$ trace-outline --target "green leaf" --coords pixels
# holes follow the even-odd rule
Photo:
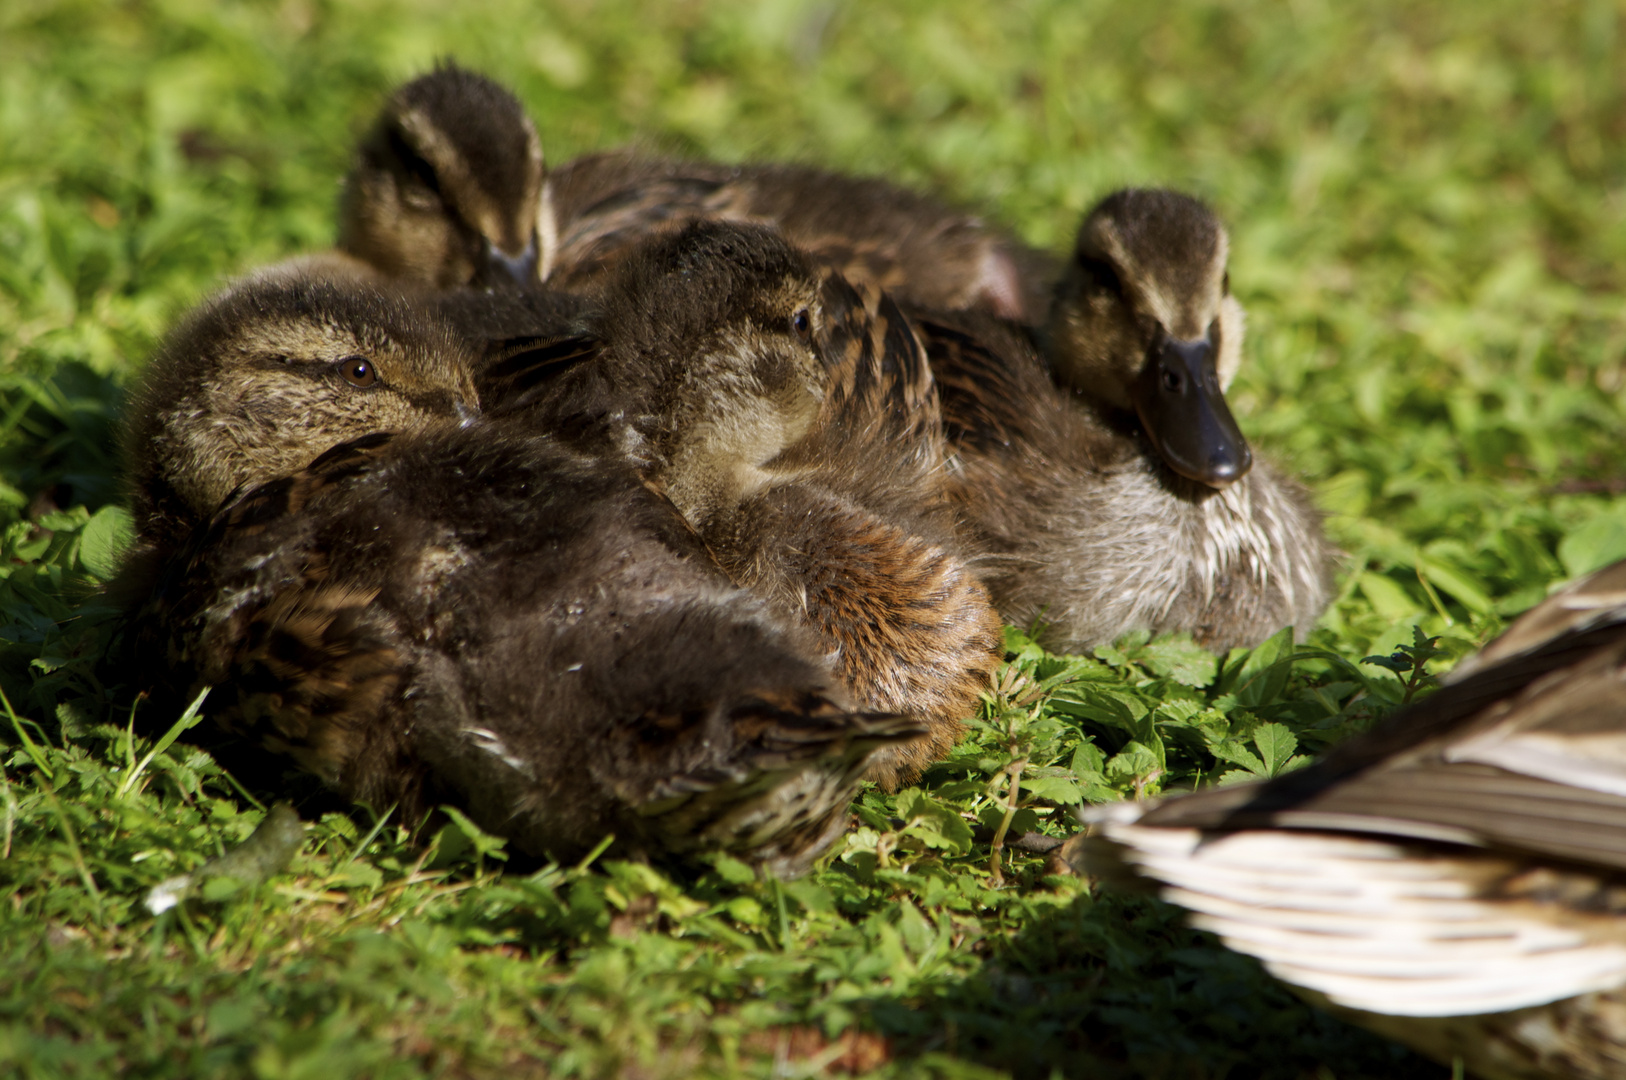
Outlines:
[[[439,808],[449,820],[449,824],[443,827],[438,835],[439,852],[432,864],[437,866],[448,865],[471,851],[476,858],[489,857],[498,860],[504,860],[508,857],[503,850],[507,841],[503,838],[485,832],[456,807],[444,805]]]
[[[1032,797],[1045,799],[1064,805],[1074,805],[1083,801],[1083,793],[1079,785],[1070,778],[1062,777],[1035,777],[1024,778],[1022,786],[1024,793]]]
[[[1592,518],[1567,534],[1558,545],[1558,556],[1569,576],[1577,577],[1626,557],[1626,512],[1618,509]]]
[[[1210,746],[1211,752],[1217,759],[1239,765],[1251,775],[1262,777],[1268,776],[1269,772],[1264,762],[1237,739],[1228,739]]]
[[[1213,682],[1219,664],[1213,653],[1196,644],[1187,633],[1161,638],[1148,644],[1141,649],[1138,659],[1155,674],[1169,678],[1186,686],[1203,687]]]
[[[1298,740],[1286,726],[1278,723],[1264,723],[1253,732],[1253,742],[1259,751],[1266,775],[1274,776],[1281,772],[1298,747]]]
[[[1465,573],[1436,558],[1427,557],[1418,559],[1418,568],[1434,585],[1448,593],[1469,610],[1480,615],[1488,615],[1494,611],[1494,603],[1481,586]]]
[[[1125,745],[1124,749],[1106,763],[1106,775],[1119,779],[1139,779],[1161,770],[1162,766],[1158,755],[1153,750],[1138,742],[1132,741]]]
[[[1250,652],[1235,679],[1233,693],[1238,704],[1248,708],[1255,708],[1279,699],[1291,674],[1293,643],[1293,628],[1285,628]]]
[[[81,564],[95,576],[104,581],[111,580],[119,570],[122,555],[133,538],[133,520],[128,511],[118,505],[107,505],[96,512],[85,525],[80,535],[79,558]]]
[[[1366,570],[1359,577],[1359,589],[1377,612],[1388,621],[1395,621],[1412,615],[1424,609],[1400,585],[1386,575]]]
[[[897,794],[898,814],[906,820],[900,833],[916,838],[928,846],[954,854],[962,854],[970,850],[974,837],[969,825],[954,808],[941,802],[932,795],[918,788],[910,788]]]

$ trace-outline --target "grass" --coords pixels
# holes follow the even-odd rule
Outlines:
[[[472,12],[420,1],[14,0],[0,8],[0,846],[0,1068],[26,1076],[734,1076],[1444,1077],[1447,1071],[1315,1013],[1152,900],[1101,895],[994,836],[1067,832],[1071,805],[1281,769],[1370,723],[1421,684],[1409,647],[1438,636],[1440,669],[1565,578],[1626,554],[1625,367],[1626,35],[1619,3],[1265,3],[944,2],[492,3]],[[627,864],[509,868],[499,843],[454,825],[426,851],[362,811],[322,814],[288,872],[256,886],[218,877],[157,918],[140,903],[147,890],[246,839],[263,811],[183,736],[166,746],[132,735],[130,694],[97,678],[110,615],[94,590],[115,568],[121,527],[111,430],[125,386],[171,319],[233,272],[331,242],[335,188],[353,141],[389,88],[446,53],[513,84],[537,118],[552,160],[625,142],[714,157],[796,159],[893,177],[977,206],[1037,244],[1060,247],[1094,198],[1123,183],[1166,183],[1204,195],[1232,225],[1232,283],[1251,314],[1248,361],[1232,400],[1256,444],[1308,478],[1346,555],[1338,601],[1303,646],[1282,638],[1218,659],[1180,641],[1129,640],[1089,657],[1048,657],[1013,629],[1010,666],[971,737],[916,790],[864,796],[845,846],[804,882],[762,882],[726,859],[686,879]]]

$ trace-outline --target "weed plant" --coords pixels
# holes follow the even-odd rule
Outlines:
[[[1093,893],[1039,850],[1070,831],[1076,806],[1288,770],[1380,717],[1562,580],[1625,554],[1626,124],[1622,6],[1612,0],[1477,3],[1031,0],[996,5],[968,0],[490,3],[474,9],[415,0],[10,0],[0,7],[0,939],[0,1070],[21,1076],[733,1076],[1443,1077],[1449,1072],[1315,1012],[1150,898]],[[1128,638],[1089,656],[1047,655],[1024,627],[1007,630],[1008,662],[967,739],[915,789],[860,797],[852,831],[815,873],[798,882],[763,881],[727,858],[685,877],[601,857],[578,866],[519,866],[495,839],[456,819],[425,848],[390,819],[305,798],[306,840],[287,871],[258,884],[216,875],[160,916],[142,904],[149,889],[245,841],[266,809],[185,738],[190,717],[146,719],[173,740],[133,735],[132,698],[97,667],[115,614],[99,596],[127,532],[112,432],[123,392],[170,321],[232,273],[331,242],[337,178],[386,90],[449,54],[514,86],[534,113],[552,160],[631,141],[674,154],[809,161],[932,188],[1058,250],[1093,199],[1127,182],[1173,185],[1209,199],[1232,226],[1232,284],[1250,313],[1247,359],[1232,402],[1258,447],[1308,480],[1345,555],[1337,599],[1319,626],[1217,657],[1181,639]]]

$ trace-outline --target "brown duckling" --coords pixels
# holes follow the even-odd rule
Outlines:
[[[535,233],[540,278],[557,291],[587,292],[644,238],[698,220],[773,223],[797,246],[856,282],[882,287],[907,303],[944,311],[978,310],[1029,326],[1052,361],[1056,378],[1099,408],[1137,414],[1153,446],[1176,473],[1218,488],[1246,474],[1252,457],[1222,394],[1241,362],[1242,310],[1226,288],[1227,235],[1215,216],[1197,200],[1163,190],[1124,190],[1107,197],[1086,216],[1067,267],[1058,274],[1054,260],[970,215],[886,181],[787,165],[734,166],[644,158],[626,151],[593,155],[566,164],[543,181],[535,129],[514,97],[491,81],[448,66],[398,90],[360,154],[341,209],[341,236],[370,236],[368,243],[340,242],[382,274],[442,287],[482,281],[465,249],[500,250],[503,236]],[[413,216],[399,210],[404,175],[424,189]],[[422,139],[433,148],[415,153],[401,134],[404,115],[411,130],[446,133]],[[424,241],[422,233],[463,237],[462,243]],[[464,196],[472,176],[488,191]]]
[[[1108,413],[1134,413],[1151,445],[1174,472],[1208,486],[1220,489],[1247,474],[1252,456],[1223,395],[1241,365],[1244,310],[1228,290],[1228,234],[1213,212],[1195,198],[1164,189],[1126,189],[1107,196],[1090,211],[1077,234],[1073,255],[1056,288],[1046,331],[1040,337],[1058,383],[1072,390],[1087,408]]]
[[[163,560],[237,488],[295,472],[331,446],[376,431],[418,431],[437,424],[458,425],[475,416],[479,402],[472,374],[479,357],[440,321],[425,317],[408,302],[363,282],[325,279],[286,266],[243,280],[200,306],[175,328],[149,364],[135,393],[122,439],[127,488],[138,540],[129,562],[130,587],[142,590],[155,560]]]
[[[729,166],[609,153],[580,158],[544,177],[542,150],[534,126],[514,96],[493,81],[447,64],[397,89],[359,149],[340,207],[340,249],[386,277],[438,288],[539,282],[571,292],[591,291],[643,238],[703,219],[776,224],[794,244],[856,280],[874,284],[926,304],[952,309],[979,307],[1016,320],[1043,317],[1052,260],[1024,247],[978,218],[888,182],[796,166]]]
[[[1394,714],[1370,734],[1341,745],[1316,764],[1263,783],[1219,788],[1158,803],[1104,807],[1098,835],[1085,842],[1084,859],[1091,872],[1132,873],[1162,884],[1164,897],[1197,913],[1193,922],[1217,933],[1230,947],[1261,958],[1273,974],[1360,1023],[1488,1080],[1618,1077],[1626,1070],[1626,566],[1624,561],[1564,589],[1527,614],[1437,693]]]
[[[1171,192],[1129,192],[1105,199],[1081,229],[1077,257],[1060,290],[1049,365],[1027,329],[980,314],[909,309],[931,353],[951,455],[950,494],[963,513],[971,544],[989,556],[985,576],[1000,612],[1015,624],[1040,623],[1042,638],[1055,648],[1080,649],[1107,642],[1129,630],[1186,631],[1214,649],[1254,644],[1287,625],[1306,633],[1330,599],[1332,550],[1305,490],[1266,464],[1256,466],[1224,403],[1222,389],[1241,360],[1242,312],[1225,285],[1225,232],[1201,204]],[[1077,303],[1059,302],[1070,291]]]
[[[553,383],[532,414],[546,430],[584,434],[628,454],[695,527],[729,575],[817,633],[862,708],[913,715],[931,729],[927,739],[879,755],[873,776],[890,785],[912,778],[953,745],[1000,655],[1000,627],[982,586],[954,549],[951,511],[942,495],[941,438],[931,375],[918,340],[894,304],[876,289],[862,295],[836,273],[819,270],[772,229],[701,221],[648,239],[617,265],[581,334],[511,360],[510,367],[596,353]]]
[[[509,91],[487,78],[448,63],[396,89],[360,146],[341,199],[338,249],[389,278],[429,288],[536,285],[547,272],[554,216],[547,207],[541,141],[524,109]]]
[[[581,452],[515,423],[482,423],[415,436],[373,435],[332,449],[302,471],[260,485],[229,503],[172,563],[146,611],[149,670],[170,670],[189,696],[213,685],[206,712],[223,727],[249,743],[291,758],[347,797],[399,810],[409,824],[448,800],[525,852],[574,859],[612,833],[624,854],[664,859],[723,849],[786,877],[800,873],[843,831],[847,807],[874,752],[917,736],[921,727],[904,718],[853,712],[808,643],[722,575],[680,514],[621,461]]]
[[[976,308],[1021,321],[1043,314],[1051,260],[1016,242],[1001,230],[925,195],[879,179],[848,176],[814,168],[781,164],[737,166],[646,158],[624,151],[582,157],[553,171],[548,182],[558,241],[546,279],[550,286],[577,291],[599,279],[643,237],[700,220],[772,223],[791,243],[854,281],[872,284],[910,301],[953,310]]]

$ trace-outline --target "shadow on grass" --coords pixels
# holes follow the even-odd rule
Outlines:
[[[869,1002],[869,1024],[891,1040],[894,1060],[902,1062],[936,1052],[1009,1072],[1014,1076],[1214,1080],[1233,1078],[1344,1080],[1438,1080],[1450,1070],[1310,1007],[1264,973],[1258,962],[1223,948],[1211,935],[1185,927],[1176,908],[1148,897],[1107,895],[1094,900],[1087,897],[1028,923],[996,947],[980,971],[909,1001],[882,998]]]

